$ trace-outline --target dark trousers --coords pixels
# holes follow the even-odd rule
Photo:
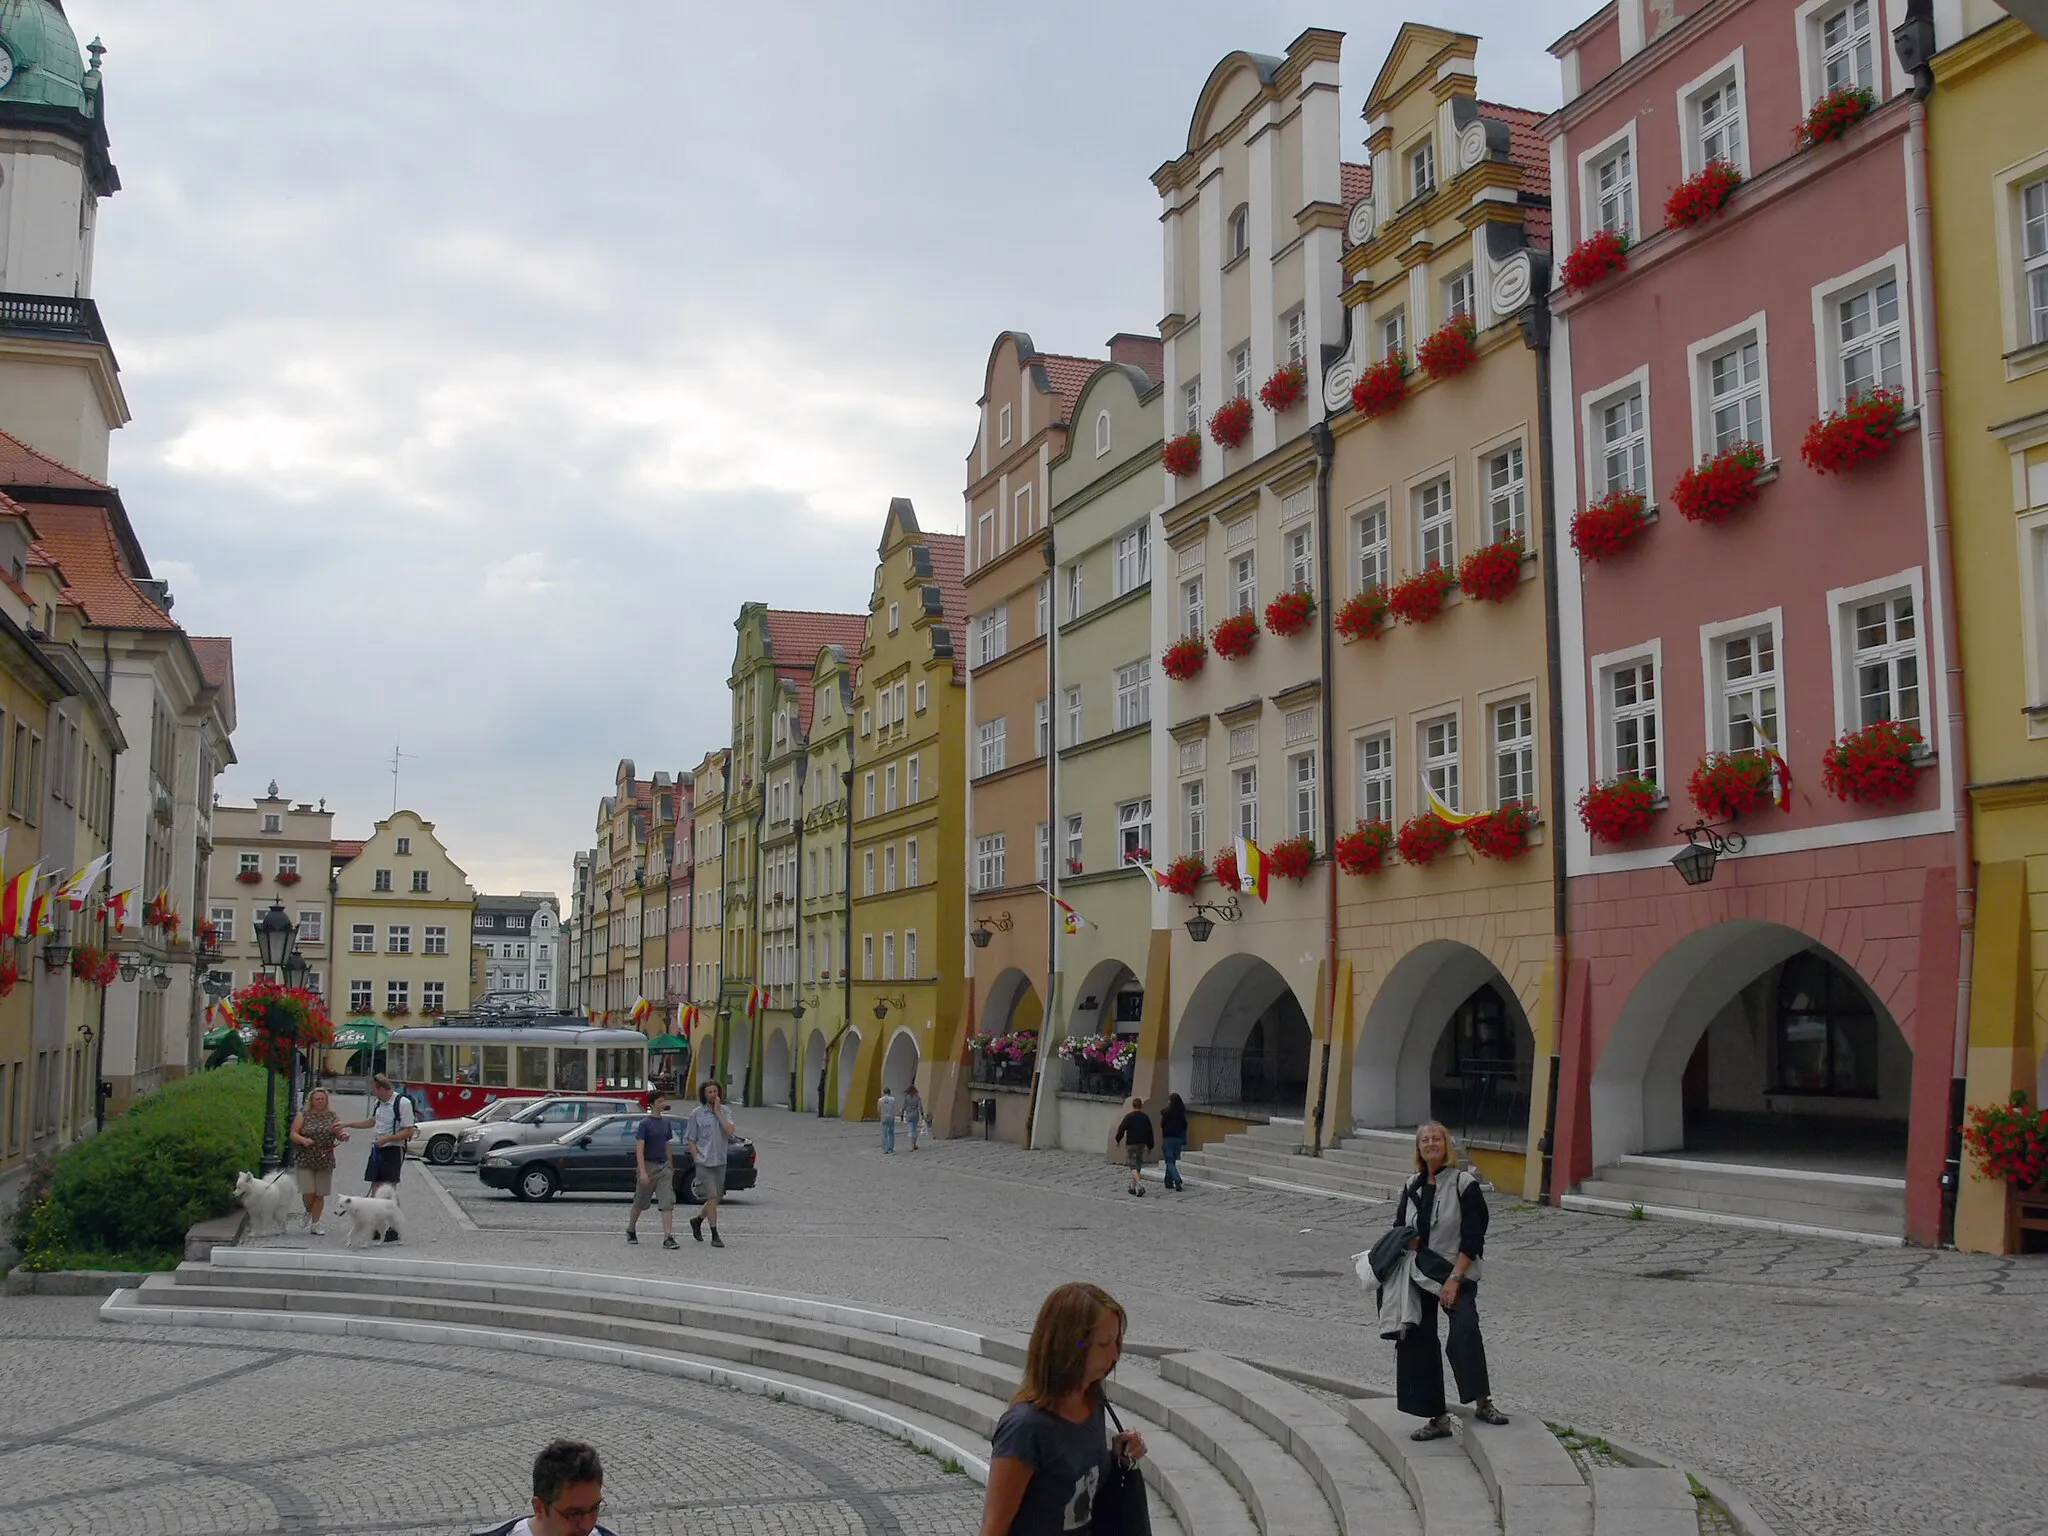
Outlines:
[[[1438,1297],[1424,1291],[1420,1322],[1396,1346],[1397,1405],[1402,1413],[1433,1419],[1447,1412],[1442,1358],[1438,1355]],[[1477,1309],[1477,1283],[1461,1283],[1455,1305],[1449,1310],[1448,1337],[1442,1352],[1449,1357],[1462,1404],[1490,1395],[1488,1371]]]

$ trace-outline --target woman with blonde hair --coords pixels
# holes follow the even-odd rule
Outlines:
[[[1075,1281],[1058,1287],[1043,1301],[1032,1332],[1022,1384],[994,1431],[981,1536],[1056,1536],[1090,1529],[1097,1492],[1112,1454],[1127,1467],[1147,1453],[1142,1434],[1129,1430],[1108,1436],[1103,1382],[1118,1362],[1127,1323],[1125,1311],[1104,1289]]]
[[[1509,1421],[1492,1403],[1486,1357],[1477,1312],[1477,1292],[1489,1212],[1479,1178],[1459,1166],[1452,1136],[1441,1123],[1428,1122],[1418,1128],[1415,1141],[1416,1175],[1403,1187],[1394,1218],[1394,1227],[1412,1226],[1418,1235],[1409,1244],[1421,1298],[1418,1325],[1403,1330],[1396,1342],[1397,1404],[1401,1412],[1422,1417],[1427,1422],[1410,1437],[1421,1442],[1451,1435],[1437,1325],[1439,1309],[1449,1318],[1444,1353],[1449,1358],[1462,1403],[1475,1404],[1475,1418],[1496,1426]]]
[[[303,1197],[312,1235],[325,1235],[321,1223],[326,1198],[331,1194],[336,1144],[349,1138],[332,1109],[327,1088],[314,1088],[291,1123],[288,1133],[292,1148],[292,1172]]]

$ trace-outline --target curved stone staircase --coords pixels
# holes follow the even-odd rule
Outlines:
[[[878,1428],[986,1479],[988,1438],[1020,1376],[1027,1340],[1011,1333],[972,1330],[821,1300],[720,1286],[538,1268],[359,1255],[227,1248],[109,1297],[100,1312],[107,1321],[304,1332],[517,1350],[637,1368],[784,1398]],[[1160,1536],[1688,1536],[1729,1529],[1769,1536],[1739,1502],[1702,1507],[1683,1473],[1654,1465],[1582,1468],[1553,1432],[1527,1413],[1502,1428],[1460,1423],[1457,1438],[1418,1445],[1391,1400],[1334,1382],[1306,1386],[1217,1353],[1131,1345],[1110,1386],[1110,1399],[1150,1443],[1145,1468]]]

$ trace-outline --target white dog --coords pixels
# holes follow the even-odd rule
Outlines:
[[[267,1178],[260,1178],[245,1171],[238,1173],[235,1188],[236,1197],[248,1213],[252,1235],[261,1236],[267,1232],[281,1234],[285,1231],[290,1214],[302,1207],[301,1193],[290,1170],[281,1170]]]
[[[345,1218],[349,1224],[347,1247],[358,1247],[366,1236],[370,1242],[381,1242],[387,1230],[403,1235],[401,1211],[396,1199],[349,1195],[340,1197],[335,1203],[334,1210],[337,1217]]]

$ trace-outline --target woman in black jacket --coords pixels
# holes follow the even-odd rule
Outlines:
[[[1450,1360],[1461,1402],[1475,1404],[1475,1418],[1493,1426],[1509,1422],[1492,1403],[1486,1357],[1477,1312],[1477,1291],[1489,1213],[1479,1179],[1457,1166],[1454,1144],[1446,1127],[1431,1121],[1416,1131],[1416,1174],[1401,1191],[1393,1226],[1412,1225],[1420,1235],[1409,1248],[1425,1248],[1450,1261],[1450,1271],[1437,1293],[1422,1288],[1418,1326],[1404,1330],[1396,1342],[1397,1404],[1401,1412],[1427,1420],[1410,1438],[1424,1442],[1451,1435],[1437,1325],[1439,1309],[1448,1316],[1448,1338],[1443,1350]]]
[[[1184,1186],[1178,1167],[1178,1160],[1186,1145],[1188,1126],[1187,1112],[1180,1093],[1172,1093],[1161,1113],[1159,1127],[1162,1144],[1164,1187],[1169,1190],[1182,1191]]]

